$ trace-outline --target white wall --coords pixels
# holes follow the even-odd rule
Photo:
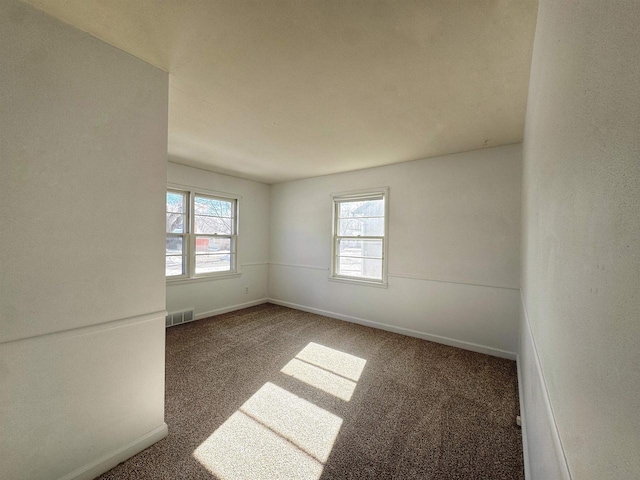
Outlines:
[[[171,312],[194,308],[196,318],[202,318],[245,306],[266,301],[267,295],[269,240],[269,185],[210,172],[169,162],[167,175],[169,183],[204,189],[216,192],[239,195],[238,258],[241,268],[241,275],[237,277],[225,277],[193,281],[188,280],[177,283],[167,282],[167,310]],[[249,287],[249,293],[245,293],[245,287]]]
[[[573,480],[640,478],[640,107],[640,2],[633,0],[560,2],[541,0],[533,58],[524,147],[523,224],[523,295],[525,312],[522,319],[524,405],[532,480],[566,478],[567,463]],[[549,432],[560,437],[562,449],[549,442]]]
[[[164,195],[166,180],[167,99],[168,75],[133,57],[15,0],[0,1],[0,162],[0,460],[1,478],[51,479],[85,471],[90,477],[112,466],[120,449],[129,455],[167,434],[164,419],[164,322],[165,294],[163,268]]]
[[[374,322],[377,326],[512,358],[517,350],[519,306],[519,279],[521,146],[515,145],[273,185],[271,191],[271,223],[269,293],[271,299],[354,321]],[[389,186],[389,284],[387,289],[328,281],[331,246],[331,192]]]

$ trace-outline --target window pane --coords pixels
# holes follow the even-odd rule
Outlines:
[[[202,216],[195,216],[195,233],[231,235],[233,230],[233,219],[229,218],[208,217]]]
[[[226,253],[231,253],[231,238],[200,237],[196,237],[196,254],[219,253],[219,254]]]
[[[384,236],[384,218],[348,218],[346,219],[339,219],[338,235],[343,236]]]
[[[166,211],[174,213],[186,213],[186,194],[177,192],[168,191],[166,201]]]
[[[184,267],[186,263],[183,256],[174,255],[176,256],[166,256],[166,264],[165,273],[167,277],[172,276],[178,276],[184,274]]]
[[[184,245],[182,237],[176,237],[170,236],[166,238],[166,255],[184,255],[184,249],[183,251]]]
[[[339,218],[348,217],[361,217],[384,216],[384,202],[383,198],[378,200],[356,201],[343,201],[339,203]]]
[[[197,215],[203,215],[225,217],[233,217],[233,202],[205,197],[196,196],[194,200],[194,213]]]
[[[195,269],[197,274],[227,271],[231,271],[232,259],[233,255],[229,254],[217,254],[213,255],[196,255],[195,262],[196,260],[196,265]]]
[[[382,280],[382,259],[366,259],[362,258],[338,257],[337,273],[341,275]]]
[[[170,213],[166,213],[166,233],[185,233],[186,218],[186,214]]]
[[[363,240],[339,239],[338,251],[338,255],[342,256],[365,257],[369,257],[382,258],[382,240]]]

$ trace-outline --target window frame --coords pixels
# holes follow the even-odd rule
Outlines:
[[[189,252],[190,212],[190,195],[188,191],[178,189],[171,187],[167,187],[166,192],[176,193],[185,196],[185,211],[183,214],[185,217],[185,221],[183,225],[183,233],[172,233],[166,231],[166,217],[165,220],[165,238],[173,237],[182,239],[183,251],[182,255],[183,259],[182,267],[183,273],[179,275],[166,276],[166,259],[167,255],[165,249],[165,278],[173,280],[182,280],[188,278],[189,266]],[[165,195],[165,216],[171,212],[167,212],[166,203],[166,193]]]
[[[186,240],[186,249],[185,256],[187,261],[184,275],[178,276],[165,276],[167,284],[186,283],[236,277],[241,276],[240,247],[239,235],[240,229],[240,210],[241,196],[224,192],[215,191],[168,182],[166,191],[187,194],[187,227],[184,234],[165,234],[169,235],[183,235]],[[231,235],[199,234],[195,233],[195,200],[197,196],[233,202],[233,226]],[[231,270],[196,274],[195,268],[196,264],[196,237],[231,238],[230,258],[234,260],[231,263]]]
[[[330,195],[332,204],[332,226],[331,249],[331,262],[329,278],[330,281],[372,286],[384,288],[388,288],[388,259],[389,237],[389,187],[377,187],[375,188],[333,193]],[[339,258],[338,253],[338,246],[340,238],[367,239],[382,239],[382,274],[380,279],[342,275],[338,273],[337,263]],[[357,236],[355,237],[338,235],[339,231],[339,209],[340,203],[347,201],[360,201],[381,198],[384,200],[384,223],[383,236]]]

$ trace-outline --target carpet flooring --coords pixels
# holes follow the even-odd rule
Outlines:
[[[166,345],[166,418],[170,436],[104,474],[100,479],[310,479],[501,479],[516,480],[524,478],[520,429],[514,423],[519,411],[516,366],[514,362],[278,306],[266,304],[167,329]]]

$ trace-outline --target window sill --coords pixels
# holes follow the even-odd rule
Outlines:
[[[241,272],[232,272],[228,273],[206,276],[201,276],[186,278],[180,278],[174,279],[166,278],[166,285],[169,286],[195,283],[212,281],[232,278],[236,278],[241,276]]]
[[[355,279],[343,277],[334,277],[332,276],[328,278],[328,280],[334,282],[351,284],[358,285],[375,287],[380,288],[388,288],[388,283],[379,281],[371,280],[372,281],[366,280]]]

